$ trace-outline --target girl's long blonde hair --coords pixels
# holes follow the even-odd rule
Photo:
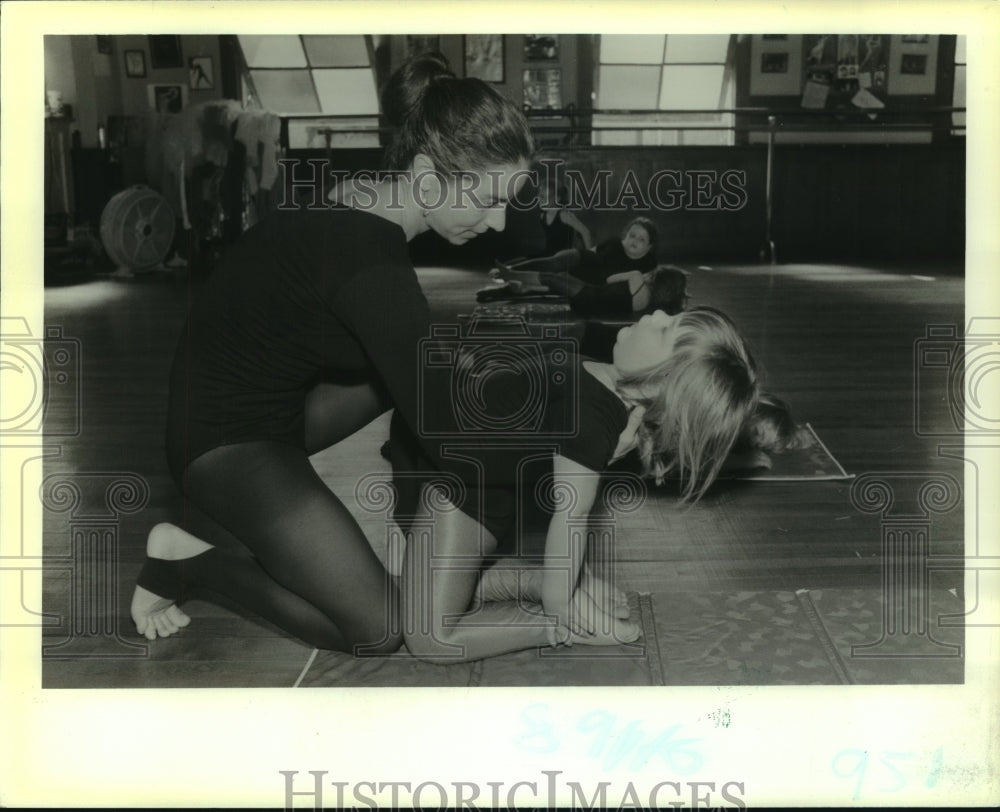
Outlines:
[[[744,341],[726,315],[712,308],[700,307],[678,314],[673,352],[663,364],[647,371],[624,377],[618,381],[619,393],[628,401],[645,407],[643,422],[637,433],[638,452],[646,473],[660,484],[668,473],[676,472],[682,482],[682,499],[696,502],[713,482],[733,445],[754,409],[759,395],[756,365]]]

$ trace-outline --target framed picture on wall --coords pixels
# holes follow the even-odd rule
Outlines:
[[[903,54],[901,58],[900,73],[906,75],[925,75],[927,72],[927,56],[923,54],[914,54]]]
[[[146,76],[146,66],[145,53],[141,50],[124,50],[124,63],[126,76],[132,78],[141,78]]]
[[[490,34],[486,35],[464,35],[463,42],[465,76],[477,78],[490,82],[499,83],[504,82],[504,40],[502,34]]]
[[[178,113],[187,106],[188,98],[188,88],[182,84],[148,84],[147,89],[149,109],[157,113]]]
[[[769,52],[761,53],[761,73],[788,73],[788,53],[780,52],[775,53]]]
[[[550,34],[525,34],[524,57],[526,62],[543,61],[557,61],[559,54],[559,42],[558,35]]]
[[[523,105],[525,109],[532,110],[558,109],[562,108],[561,91],[561,72],[559,68],[544,68],[542,69],[524,69],[523,74]]]
[[[112,37],[109,35],[96,35],[96,42],[98,53],[111,55],[112,51]]]
[[[214,88],[214,78],[212,58],[207,56],[189,58],[189,85],[191,89],[198,90],[210,90]]]
[[[151,68],[156,69],[183,67],[181,40],[179,35],[150,35],[148,38],[151,57]]]

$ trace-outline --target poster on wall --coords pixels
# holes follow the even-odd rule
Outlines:
[[[751,44],[751,63],[754,67],[750,74],[750,96],[799,96],[802,88],[802,37],[794,35],[765,35],[752,35]]]
[[[144,51],[139,50],[124,50],[125,76],[131,78],[142,78],[146,76],[146,64]]]
[[[808,72],[802,93],[801,106],[805,109],[823,109],[826,105],[830,92],[831,85],[830,74],[822,71]]]
[[[914,35],[894,35],[890,37],[888,62],[890,66],[887,72],[887,91],[893,95],[932,95],[935,91],[937,79],[938,35]]]
[[[761,73],[781,73],[783,74],[788,72],[788,53],[776,53],[766,52],[761,54],[760,67]]]
[[[874,91],[884,92],[886,84],[886,49],[883,35],[864,34],[858,36],[859,46],[858,81],[860,87]]]
[[[180,84],[148,84],[147,90],[149,109],[154,112],[164,114],[179,113],[187,104],[187,86]]]
[[[552,61],[558,60],[559,54],[559,44],[558,35],[548,34],[525,34],[524,56],[525,62]]]
[[[504,82],[504,49],[503,34],[490,34],[488,35],[467,35],[463,37],[464,45],[464,56],[465,76],[477,78],[490,82],[499,83]]]
[[[210,90],[214,88],[214,76],[212,58],[207,56],[194,57],[189,60],[189,85],[191,89],[202,90]]]
[[[814,71],[824,69],[832,70],[835,66],[837,54],[837,35],[823,34],[805,34],[803,38],[803,48],[805,55],[805,65],[807,70]]]
[[[852,80],[857,78],[858,72],[858,35],[840,35],[837,40],[837,80]]]
[[[523,101],[525,109],[533,110],[558,109],[562,108],[561,91],[561,71],[557,68],[545,68],[543,69],[525,69],[523,73]]]

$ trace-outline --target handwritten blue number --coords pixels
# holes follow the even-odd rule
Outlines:
[[[905,753],[885,752],[881,754],[880,760],[887,768],[897,776],[897,782],[895,786],[881,788],[881,792],[896,792],[902,789],[906,786],[906,779],[902,772],[894,765],[890,763],[890,760],[912,758],[913,753]]]
[[[517,737],[516,742],[525,750],[541,753],[550,753],[558,749],[559,743],[547,719],[543,718],[548,710],[547,703],[538,703],[525,708],[522,714],[522,718],[529,731]]]
[[[682,726],[678,724],[673,726],[662,732],[652,741],[638,749],[635,758],[632,763],[633,769],[641,769],[655,755],[662,757],[672,769],[681,774],[690,774],[698,771],[703,763],[703,755],[690,746],[700,741],[696,738],[682,739],[674,739],[675,734],[680,731]]]
[[[855,749],[851,749],[842,751],[836,755],[831,766],[835,775],[842,778],[848,778],[852,776],[857,775],[854,791],[852,796],[852,800],[859,800],[869,758],[867,751],[863,751]],[[845,756],[852,756],[855,760],[854,767],[847,772],[841,772],[838,765]]]

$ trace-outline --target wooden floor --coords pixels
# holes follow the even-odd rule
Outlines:
[[[167,374],[171,352],[190,299],[199,286],[182,271],[121,280],[98,278],[67,279],[46,289],[46,323],[79,344],[80,436],[55,438],[62,450],[45,461],[45,475],[76,483],[81,501],[72,510],[57,510],[51,501],[44,515],[45,552],[53,561],[44,578],[44,610],[51,615],[44,632],[43,678],[45,687],[286,686],[293,684],[312,650],[258,620],[242,617],[236,609],[196,599],[187,605],[195,624],[177,637],[146,646],[128,621],[128,603],[149,528],[157,522],[184,520],[214,543],[237,544],[182,501],[168,475],[163,450]],[[870,266],[798,265],[688,266],[693,305],[710,304],[729,313],[750,341],[767,374],[767,388],[788,400],[800,421],[809,422],[838,461],[852,474],[882,473],[895,492],[894,516],[919,512],[916,495],[926,480],[945,474],[963,480],[963,463],[937,453],[943,438],[915,432],[915,402],[937,431],[946,426],[947,381],[940,368],[914,364],[928,325],[963,325],[963,279],[959,268],[892,269]],[[852,501],[850,481],[789,483],[731,483],[719,486],[697,507],[684,511],[669,494],[653,493],[617,535],[615,564],[620,585],[634,591],[728,591],[880,586],[882,575],[883,514],[863,512]],[[388,429],[384,418],[347,442],[314,458],[316,466],[369,532],[377,552],[393,567],[383,517],[364,513],[352,497],[359,472],[387,472],[377,450]],[[474,271],[423,269],[420,276],[436,314],[444,320],[471,310],[484,276]],[[964,549],[961,505],[928,518],[931,554],[960,555]],[[958,573],[934,574],[932,585],[962,590]]]

